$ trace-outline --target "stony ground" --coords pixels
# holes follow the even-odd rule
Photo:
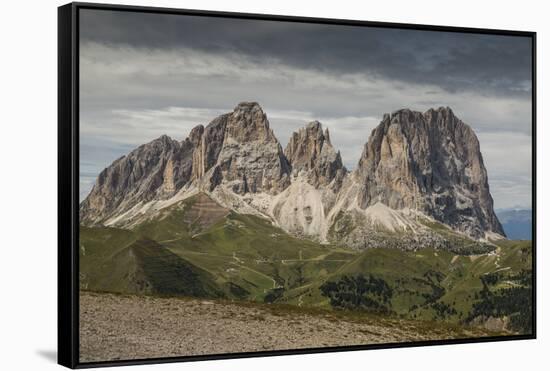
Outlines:
[[[297,309],[273,305],[221,302],[206,300],[128,296],[83,292],[80,297],[80,354],[81,362],[197,355],[353,345],[484,336],[488,334],[482,330],[451,327],[436,327],[432,324],[326,311]]]

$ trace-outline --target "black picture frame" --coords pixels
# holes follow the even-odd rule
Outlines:
[[[58,7],[58,363],[69,368],[82,368],[192,361],[288,355],[329,352],[457,344],[536,339],[536,211],[536,32],[456,27],[319,18],[179,9],[76,2]],[[371,27],[483,34],[521,36],[530,38],[532,45],[532,168],[532,194],[533,216],[532,231],[533,253],[533,283],[533,334],[444,340],[435,340],[350,346],[272,351],[249,352],[198,356],[187,356],[83,363],[79,362],[79,271],[78,241],[79,235],[79,36],[79,11],[84,9],[98,9],[130,12],[155,13],[263,20]]]

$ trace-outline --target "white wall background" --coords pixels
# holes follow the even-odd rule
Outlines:
[[[56,82],[57,6],[64,2],[55,0],[15,1],[3,1],[0,26],[0,92],[1,96],[0,147],[0,312],[0,368],[6,370],[45,370],[59,368],[55,363],[56,341],[56,155]],[[287,370],[380,369],[435,370],[496,369],[500,370],[541,369],[550,345],[550,323],[544,313],[548,312],[548,291],[542,291],[549,283],[547,246],[550,240],[546,221],[550,216],[550,200],[545,191],[549,184],[550,172],[544,165],[550,163],[550,147],[542,144],[550,142],[549,113],[545,106],[550,79],[546,69],[550,62],[550,27],[544,2],[535,0],[505,1],[458,0],[443,2],[439,0],[363,1],[344,0],[334,1],[300,1],[296,0],[254,1],[248,0],[118,1],[125,4],[292,15],[458,26],[538,31],[538,204],[539,210],[538,259],[538,340],[509,342],[307,355],[145,366],[139,369],[172,370]]]

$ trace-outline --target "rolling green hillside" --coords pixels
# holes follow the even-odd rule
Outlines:
[[[373,312],[408,318],[484,325],[491,318],[501,319],[502,327],[519,332],[530,332],[530,295],[531,243],[527,241],[504,241],[492,246],[486,253],[475,255],[433,249],[429,246],[415,251],[382,248],[357,251],[293,237],[259,217],[234,213],[221,207],[204,195],[198,195],[163,210],[160,215],[137,226],[131,230],[80,227],[80,260],[81,288],[88,290],[166,295],[208,297],[294,305],[300,307],[314,307]],[[521,297],[525,305],[520,307],[514,297]]]
[[[88,261],[85,256],[81,256],[80,270],[82,287],[91,290],[138,294],[176,295],[202,297],[224,297],[222,291],[214,281],[214,277],[209,273],[188,262],[153,240],[139,239],[109,255],[104,259],[95,259],[95,261]]]
[[[455,323],[471,322],[475,319],[482,322],[491,317],[499,318],[506,317],[513,322],[515,318],[530,316],[531,304],[531,247],[529,242],[523,241],[519,242],[507,241],[500,245],[494,254],[464,256],[444,251],[438,251],[428,248],[412,252],[390,249],[370,249],[360,254],[334,272],[328,278],[313,282],[309,285],[287,291],[281,300],[293,304],[330,306],[338,308],[357,309],[394,314],[403,317],[426,320],[442,320]],[[523,298],[524,306],[502,305],[514,295],[519,295]],[[530,324],[512,327],[519,332],[530,332]],[[487,301],[486,297],[499,297],[492,300],[493,308],[487,308],[482,303]]]

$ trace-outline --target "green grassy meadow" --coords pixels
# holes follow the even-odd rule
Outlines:
[[[530,333],[530,312],[519,306],[515,297],[523,298],[531,292],[531,241],[503,241],[495,243],[491,252],[477,255],[465,255],[426,247],[415,251],[388,249],[351,250],[341,246],[326,245],[291,236],[262,218],[217,210],[207,213],[197,211],[196,196],[172,206],[156,218],[143,223],[130,230],[102,227],[80,227],[80,287],[85,290],[156,295],[205,297],[264,303],[274,303],[303,308],[375,313],[386,316],[429,321],[440,321],[450,324],[467,324],[478,318],[508,318],[511,332]]]

